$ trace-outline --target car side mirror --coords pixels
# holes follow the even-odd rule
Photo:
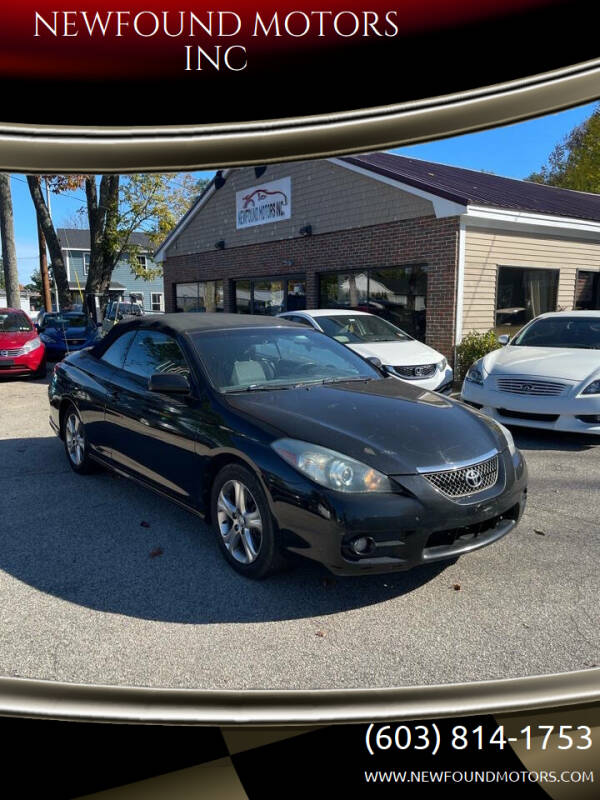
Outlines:
[[[510,339],[510,337],[508,334],[504,334],[497,337],[498,342],[503,346],[505,346],[509,343]]]
[[[179,373],[155,373],[149,378],[148,385],[149,391],[167,394],[189,394],[191,390],[190,384],[187,378],[183,375]]]

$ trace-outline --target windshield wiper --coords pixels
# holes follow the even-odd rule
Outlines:
[[[253,384],[243,388],[233,388],[224,390],[224,393],[239,393],[261,391],[268,391],[289,389],[293,387],[293,384]]]
[[[328,384],[345,382],[368,382],[375,379],[371,377],[337,377],[335,378],[326,378],[321,381],[322,384]]]

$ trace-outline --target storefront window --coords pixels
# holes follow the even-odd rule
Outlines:
[[[574,308],[577,310],[600,310],[600,272],[587,271],[581,270],[577,273]]]
[[[223,287],[223,281],[202,281],[204,282],[182,283],[176,284],[176,307],[177,311],[189,312],[221,312],[224,310]]]
[[[235,288],[237,313],[247,313],[274,316],[285,311],[305,309],[306,305],[306,284],[304,276],[300,277],[247,280],[236,281]]]
[[[352,308],[358,310],[367,310],[368,272],[325,273],[320,276],[320,308]]]
[[[498,270],[498,281],[496,307],[496,323],[495,330],[497,334],[513,334],[526,323],[540,314],[556,310],[559,270],[547,269],[529,269],[500,266]]]
[[[416,338],[425,340],[427,281],[426,266],[409,266],[367,270],[359,272],[325,273],[320,275],[320,308],[348,308],[369,312],[382,317]]]
[[[427,274],[424,266],[407,266],[370,271],[369,294],[369,311],[383,317],[415,338],[425,340],[427,287]]]

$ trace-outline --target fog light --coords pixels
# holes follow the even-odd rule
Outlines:
[[[355,553],[360,555],[367,553],[372,549],[374,544],[372,539],[367,537],[359,537],[353,541],[351,546]]]

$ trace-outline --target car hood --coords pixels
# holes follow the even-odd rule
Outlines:
[[[409,341],[373,342],[361,344],[353,343],[346,345],[364,357],[376,356],[384,365],[399,366],[407,366],[437,363],[442,360],[443,356],[428,346],[416,340]]]
[[[263,423],[275,435],[311,442],[346,454],[387,474],[413,474],[416,470],[478,460],[494,449],[502,450],[506,445],[503,435],[494,423],[461,403],[405,383],[390,378],[361,383],[357,382],[227,395],[226,402],[230,407],[254,423]]]
[[[79,327],[77,328],[69,328],[64,331],[60,328],[50,328],[43,331],[44,335],[57,340],[64,340],[66,335],[66,340],[77,339],[88,339],[92,334],[87,328]]]
[[[36,331],[28,331],[24,332],[0,332],[0,350],[7,349],[13,349],[20,348],[37,335]]]
[[[600,350],[566,348],[512,346],[508,345],[487,355],[484,359],[483,364],[485,372],[498,376],[503,375],[513,375],[570,380],[580,382],[600,372]]]

